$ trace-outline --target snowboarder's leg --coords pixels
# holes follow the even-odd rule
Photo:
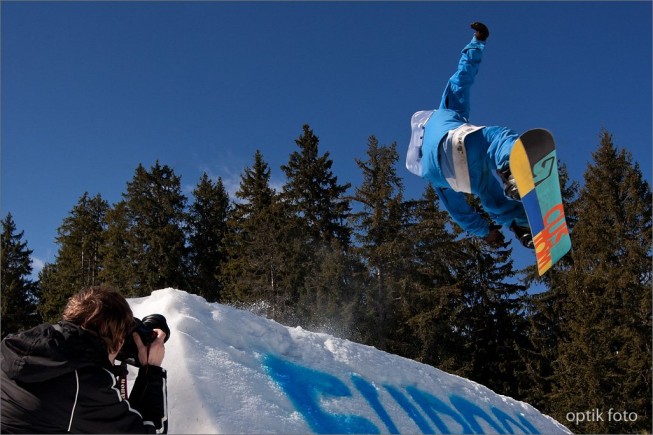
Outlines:
[[[483,134],[484,138],[489,144],[487,152],[490,165],[501,181],[504,188],[504,195],[519,202],[520,198],[516,183],[510,171],[509,164],[510,153],[515,142],[519,138],[519,134],[515,131],[505,127],[491,126],[483,129]]]
[[[496,160],[490,160],[487,156],[507,153],[503,158],[508,165],[510,151],[514,142],[519,136],[511,130],[497,127],[490,127],[493,131],[488,134],[484,133],[485,129],[472,133],[466,137],[465,143],[472,193],[478,196],[484,209],[490,216],[493,221],[514,232],[521,243],[525,246],[532,245],[532,237],[526,214],[522,203],[511,199],[504,195],[503,187],[497,176]],[[493,139],[493,142],[489,142],[488,138]]]
[[[506,197],[499,182],[493,176],[489,161],[485,166],[485,175],[477,193],[485,210],[493,220],[505,228],[511,230],[522,245],[528,248],[533,248],[532,236],[525,211],[522,203]]]
[[[496,222],[506,228],[510,228],[513,222],[522,227],[529,227],[527,218],[522,203],[510,199],[505,196],[501,187],[494,177],[490,176],[484,190],[478,193],[479,197],[484,208]]]
[[[484,138],[489,144],[487,152],[491,167],[495,170],[501,170],[509,167],[509,163],[510,153],[515,142],[519,138],[519,134],[515,131],[505,127],[493,126],[489,126],[482,129]]]

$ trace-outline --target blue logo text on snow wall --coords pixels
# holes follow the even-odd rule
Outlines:
[[[494,406],[476,403],[455,394],[444,397],[439,397],[413,386],[402,387],[385,384],[379,389],[371,382],[356,374],[352,374],[349,378],[350,386],[344,381],[333,375],[299,365],[272,355],[268,355],[262,359],[267,372],[286,394],[294,406],[315,433],[401,433],[395,421],[404,420],[407,416],[423,434],[444,433],[518,433],[535,434],[540,432],[521,414],[511,415]],[[325,400],[334,401],[353,397],[356,395],[362,396],[372,411],[385,427],[379,427],[369,419],[360,415],[360,409],[356,410],[358,414],[338,414],[328,411],[323,404]],[[395,415],[390,415],[389,409],[394,409]],[[396,415],[398,408],[404,415]],[[415,431],[414,426],[405,431]],[[388,400],[395,402],[389,405]]]

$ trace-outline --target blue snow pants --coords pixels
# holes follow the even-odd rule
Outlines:
[[[509,198],[503,193],[503,183],[497,174],[497,170],[507,168],[509,164],[509,158],[513,145],[520,135],[516,132],[506,127],[490,126],[469,135],[465,141],[469,167],[472,192],[478,196],[485,210],[494,221],[506,228],[510,227],[513,221],[520,226],[528,227],[528,221],[522,203]]]

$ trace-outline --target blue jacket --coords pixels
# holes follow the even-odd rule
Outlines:
[[[485,41],[480,41],[475,38],[462,50],[462,55],[456,72],[449,80],[443,93],[439,108],[433,113],[424,127],[424,136],[422,148],[422,176],[432,183],[445,207],[455,222],[474,235],[484,237],[489,233],[489,227],[486,221],[467,203],[466,194],[452,190],[443,175],[440,166],[438,158],[438,147],[441,141],[449,131],[455,129],[468,121],[470,110],[470,90],[478,71],[485,45]],[[469,171],[472,178],[478,179],[478,172],[484,169],[476,167],[480,163],[468,158]]]

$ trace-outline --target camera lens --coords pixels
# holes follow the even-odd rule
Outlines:
[[[164,342],[167,342],[170,336],[170,330],[167,324],[166,318],[160,314],[152,314],[143,318],[142,321],[143,324],[151,329],[158,329],[162,330],[165,334]]]
[[[127,331],[122,349],[115,358],[137,367],[141,366],[138,356],[138,349],[132,335],[136,331],[145,346],[149,345],[157,338],[154,329],[161,329],[165,334],[164,343],[170,338],[170,330],[164,316],[159,314],[153,314],[147,316],[142,319],[134,318],[134,325],[131,329]]]

